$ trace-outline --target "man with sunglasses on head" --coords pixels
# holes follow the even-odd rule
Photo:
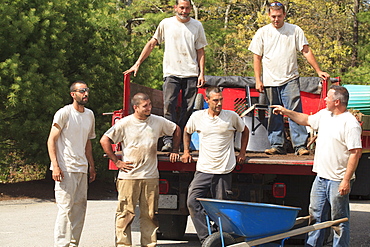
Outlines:
[[[54,246],[78,246],[85,218],[87,202],[87,195],[88,173],[90,182],[94,181],[96,176],[92,151],[91,139],[95,139],[95,120],[93,112],[84,106],[88,103],[89,95],[89,89],[84,81],[76,81],[70,87],[70,94],[73,100],[72,104],[67,105],[60,109],[55,113],[51,129],[47,143],[49,155],[51,162],[52,177],[55,182],[55,197],[58,208],[58,212],[54,232]]]
[[[191,7],[192,9],[190,0],[176,0],[176,5],[174,6],[175,16],[162,20],[159,25],[154,35],[145,46],[135,64],[123,74],[134,72],[134,77],[138,71],[140,66],[150,54],[156,45],[164,43],[163,73],[164,81],[163,87],[164,101],[164,117],[172,122],[177,123],[182,131],[186,123],[193,111],[194,104],[197,93],[197,88],[202,87],[205,83],[204,75],[205,61],[205,55],[204,48],[207,44],[205,33],[201,22],[190,17]],[[164,144],[162,151],[167,152],[172,150],[172,137],[166,135],[163,140]],[[180,89],[182,92],[182,100],[181,111],[178,121],[176,109]]]
[[[329,74],[321,70],[316,60],[302,29],[296,25],[290,24],[284,21],[286,14],[285,6],[279,2],[272,2],[268,8],[268,13],[271,23],[259,29],[256,33],[248,49],[254,53],[254,70],[256,83],[255,87],[261,93],[265,90],[267,102],[271,105],[282,105],[286,108],[293,111],[302,112],[302,106],[300,96],[299,78],[297,56],[297,51],[300,51],[321,79],[329,79]],[[279,115],[270,114],[268,129],[268,137],[272,147],[264,151],[268,154],[285,154],[286,152],[284,145],[284,120],[283,116]],[[305,127],[297,124],[293,121],[289,120],[290,134],[293,147],[297,155],[307,155],[309,153],[305,146],[308,134]]]

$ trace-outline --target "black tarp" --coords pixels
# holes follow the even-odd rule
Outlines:
[[[254,77],[229,76],[210,76],[206,75],[205,78],[206,82],[205,86],[215,86],[227,88],[244,88],[248,85],[251,89],[255,87],[255,81]],[[300,91],[316,94],[320,94],[322,89],[322,85],[321,83],[322,79],[318,77],[299,77],[300,85]]]

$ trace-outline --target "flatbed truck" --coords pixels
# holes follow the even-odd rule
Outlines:
[[[236,166],[233,172],[232,195],[232,200],[269,203],[301,207],[300,216],[304,216],[308,214],[309,197],[311,186],[316,174],[312,173],[313,157],[313,149],[310,155],[298,156],[293,153],[289,153],[285,155],[266,155],[262,150],[247,150],[245,163]],[[168,153],[158,152],[158,167],[160,175],[160,192],[158,217],[159,221],[158,237],[162,239],[181,239],[184,235],[189,214],[186,203],[188,187],[194,175],[198,154],[197,150],[192,152],[193,162],[185,164],[180,161],[173,163],[169,161]],[[249,110],[249,118],[253,118],[252,125],[250,119],[247,125],[251,131],[249,141],[254,149],[255,143],[266,142],[267,134],[263,121],[268,113],[257,111],[264,108],[254,99],[253,105],[253,98],[260,95],[253,89],[253,79],[247,78],[252,84],[245,87],[240,86],[240,77],[207,77],[207,81],[215,81],[220,86],[224,86],[224,109],[239,108],[234,110],[240,113],[240,105],[244,105],[243,112]],[[132,113],[130,102],[130,97],[139,92],[147,93],[151,98],[153,106],[152,113],[158,115],[163,115],[163,96],[160,90],[151,89],[134,83],[130,83],[130,75],[125,75],[123,91],[123,108],[112,113],[112,125],[118,120]],[[370,131],[364,131],[363,135],[364,153],[360,161],[359,168],[362,172],[357,175],[360,182],[356,182],[352,190],[365,197],[370,196],[370,184],[366,176],[370,173],[369,161]],[[322,82],[316,79],[318,86],[311,92],[301,92],[304,113],[313,114],[325,107],[324,101],[327,91],[329,82]],[[112,144],[118,156],[121,152],[120,145]],[[233,88],[227,88],[227,81],[238,81],[232,84]],[[109,170],[117,170],[113,163],[109,162]],[[339,78],[333,82],[339,84]],[[204,89],[199,89],[200,92],[204,94]],[[262,129],[262,136],[257,129]],[[257,145],[257,149],[262,148]]]

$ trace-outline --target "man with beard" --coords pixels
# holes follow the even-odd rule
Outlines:
[[[206,89],[206,102],[210,105],[208,109],[197,111],[192,114],[187,123],[184,132],[184,153],[180,160],[185,163],[191,162],[192,158],[189,149],[191,134],[195,132],[199,133],[199,141],[200,145],[199,152],[199,157],[196,166],[196,171],[188,190],[188,195],[187,206],[199,239],[203,243],[208,235],[207,224],[204,210],[197,198],[206,198],[210,192],[211,197],[217,199],[230,199],[231,193],[232,172],[235,167],[236,163],[242,164],[245,160],[245,156],[249,135],[249,130],[241,119],[234,111],[222,110],[223,96],[220,88],[211,86]],[[234,146],[234,135],[236,131],[242,132],[241,147],[238,157],[235,157]]]
[[[58,211],[54,233],[54,246],[78,246],[84,222],[87,202],[87,177],[89,172],[89,182],[94,181],[96,176],[92,151],[91,139],[95,139],[95,120],[93,112],[85,107],[88,101],[89,95],[89,89],[84,81],[75,81],[70,88],[70,94],[73,99],[73,103],[65,106],[57,111],[54,117],[51,129],[47,143],[51,163],[52,177],[55,182],[55,195]]]
[[[158,226],[155,215],[158,211],[159,185],[159,174],[157,166],[157,147],[158,139],[164,135],[173,136],[174,146],[173,151],[170,155],[170,161],[173,162],[177,161],[179,157],[178,150],[181,132],[179,127],[174,123],[162,117],[151,114],[152,104],[147,94],[139,93],[133,96],[131,103],[134,109],[134,113],[116,122],[103,136],[100,141],[103,148],[108,157],[112,160],[119,170],[117,182],[118,200],[119,200],[116,213],[116,246],[132,246],[131,233],[131,224],[135,216],[135,208],[138,201],[139,202],[140,218],[141,246],[156,246],[157,239],[156,234]],[[121,160],[114,154],[111,143],[118,143],[122,142],[123,152],[123,160]]]
[[[197,87],[202,87],[205,82],[204,76],[205,58],[204,48],[207,44],[204,30],[202,24],[189,16],[191,9],[191,4],[189,0],[177,0],[174,9],[176,15],[170,18],[167,18],[161,21],[154,35],[148,43],[144,47],[136,63],[130,69],[125,71],[124,75],[133,72],[135,76],[144,60],[148,57],[156,45],[164,42],[165,48],[163,62],[163,72],[164,82],[163,86],[164,100],[164,117],[180,126],[182,131],[192,112],[197,92]],[[161,150],[165,152],[172,150],[172,138],[167,135],[164,139],[164,145]],[[176,107],[180,90],[182,91],[182,103],[180,116],[178,122],[177,119]]]

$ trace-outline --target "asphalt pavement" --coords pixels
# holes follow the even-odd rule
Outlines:
[[[24,199],[26,200],[0,201],[0,246],[5,247],[16,247],[27,246],[48,247],[53,246],[53,234],[54,224],[57,212],[57,206],[53,201],[47,200],[40,200]],[[116,200],[100,200],[102,201],[89,200],[85,224],[82,234],[80,247],[114,247],[114,215],[116,204]],[[363,201],[351,201],[351,246],[356,247],[370,247],[370,201]],[[200,247],[191,221],[189,219],[185,237],[183,241],[163,240],[158,241],[158,247]],[[139,226],[136,218],[132,227],[134,246],[140,246],[140,241]]]

